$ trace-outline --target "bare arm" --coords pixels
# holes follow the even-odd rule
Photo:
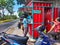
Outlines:
[[[49,33],[54,29],[55,25],[55,23],[48,32]]]

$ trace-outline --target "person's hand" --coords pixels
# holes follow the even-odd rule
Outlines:
[[[48,34],[52,31],[48,31],[47,34]]]
[[[50,33],[50,31],[46,32],[49,33]]]

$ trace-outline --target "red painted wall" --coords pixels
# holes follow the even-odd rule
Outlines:
[[[44,13],[44,23],[46,27],[47,33],[49,31],[52,25],[51,23],[52,21],[52,8],[45,8]]]
[[[60,9],[55,7],[54,10],[54,20],[58,17],[59,13],[58,9],[59,10]]]

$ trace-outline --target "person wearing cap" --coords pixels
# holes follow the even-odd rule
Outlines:
[[[24,31],[24,36],[26,36],[28,31],[28,20],[27,19],[28,15],[25,11],[24,13],[24,17],[23,21]]]
[[[32,12],[30,11],[26,12],[24,14],[23,24],[24,28],[24,36],[26,36],[28,32],[28,24],[32,23],[31,22],[32,16]]]

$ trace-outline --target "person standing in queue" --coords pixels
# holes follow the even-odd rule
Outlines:
[[[28,18],[28,13],[24,12],[24,17],[23,21],[24,31],[24,36],[26,36],[28,32],[28,23],[27,16]]]

